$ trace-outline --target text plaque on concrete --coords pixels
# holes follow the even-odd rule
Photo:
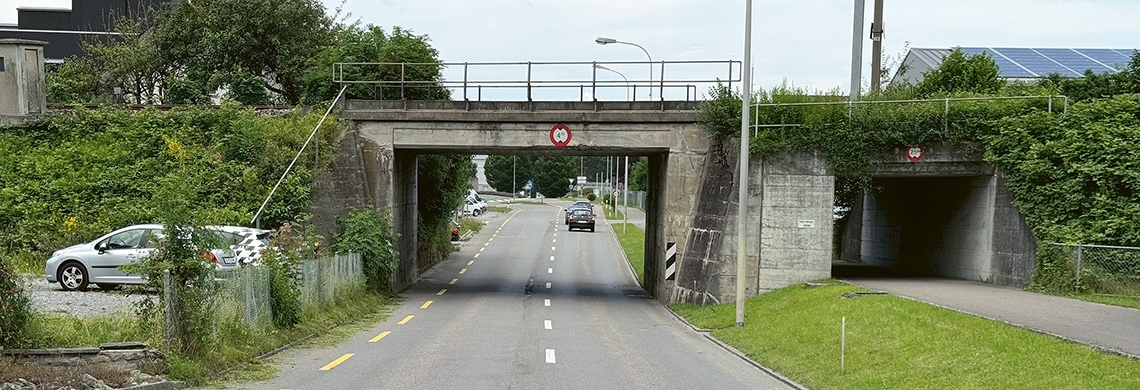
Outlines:
[[[798,228],[802,228],[807,229],[815,228],[815,221],[813,220],[798,220]]]

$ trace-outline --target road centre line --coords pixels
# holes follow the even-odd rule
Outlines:
[[[324,371],[328,371],[347,360],[355,355],[350,353],[344,355],[330,363],[320,368],[319,370]]]
[[[475,260],[472,260],[468,262],[469,267],[471,265],[473,265],[474,261]]]
[[[452,279],[449,283],[450,285],[454,285],[458,280],[459,279]]]
[[[548,330],[552,330],[552,321],[550,320],[544,320],[544,329]]]
[[[555,351],[554,349],[546,349],[546,363],[551,364],[556,364]]]
[[[465,273],[467,269],[468,268],[464,268],[460,270],[459,274],[465,274]]]
[[[551,302],[550,299],[545,299],[544,302],[544,306],[549,307],[551,306]]]
[[[547,282],[546,284],[546,288],[549,289],[551,288],[551,282]]]
[[[557,241],[557,239],[553,239],[552,243],[553,242],[556,243]]]
[[[478,253],[474,255],[474,258],[477,258],[481,255]]]
[[[480,247],[479,252],[482,252],[487,248],[485,247],[482,248],[481,249]]]
[[[487,245],[488,244],[495,239],[494,238],[493,236],[492,238],[489,238],[488,241]]]
[[[432,300],[427,300],[421,307],[421,309],[425,309],[429,307],[433,302]]]
[[[556,250],[556,247],[552,246],[552,251]]]
[[[552,268],[548,268],[548,273],[552,273],[553,271],[553,269]]]
[[[415,315],[409,315],[404,318],[404,319],[397,323],[400,325],[406,324],[408,322],[415,317],[413,316]]]
[[[437,296],[440,296],[446,293],[447,289],[445,288],[443,289],[441,289],[437,294]]]
[[[550,261],[554,261],[554,256],[552,256],[554,255],[550,256]]]
[[[368,341],[371,343],[374,343],[382,339],[391,333],[390,331],[385,331]]]
[[[484,244],[484,247],[488,246],[490,242],[490,239],[488,242]]]

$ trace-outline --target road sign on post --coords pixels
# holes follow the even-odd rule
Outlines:
[[[560,123],[553,126],[550,131],[549,136],[550,140],[554,146],[559,148],[567,146],[570,143],[572,136],[570,128],[564,124]]]

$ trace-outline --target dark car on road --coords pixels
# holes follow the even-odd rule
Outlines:
[[[575,209],[572,213],[569,219],[568,230],[572,230],[576,228],[582,230],[588,229],[592,232],[595,231],[595,217],[592,211],[588,209]]]
[[[588,201],[579,201],[566,208],[565,224],[569,225],[571,220],[571,214],[576,210],[583,209],[592,211],[592,204]]]

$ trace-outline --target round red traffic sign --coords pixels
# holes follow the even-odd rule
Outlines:
[[[572,136],[570,128],[564,124],[560,123],[553,126],[550,131],[549,137],[552,144],[557,147],[565,147],[570,143]]]
[[[905,151],[906,156],[910,162],[915,162],[920,161],[924,156],[924,152],[921,147],[917,146],[909,146]]]

